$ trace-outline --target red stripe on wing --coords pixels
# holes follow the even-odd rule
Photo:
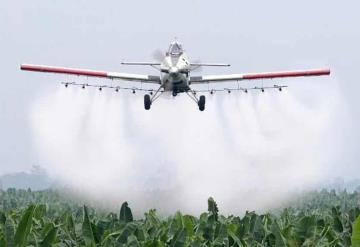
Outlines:
[[[22,64],[20,68],[23,70],[40,72],[57,73],[67,74],[78,75],[88,76],[103,77],[107,77],[107,72],[101,71],[87,70],[72,68],[55,67],[51,66],[35,65]]]
[[[329,75],[330,73],[330,69],[317,69],[315,70],[293,71],[275,72],[258,73],[246,74],[243,75],[243,79],[268,79],[272,78],[291,77],[311,76],[316,76]]]

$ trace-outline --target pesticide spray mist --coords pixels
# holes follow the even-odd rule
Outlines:
[[[32,106],[30,115],[34,142],[39,152],[40,159],[51,175],[63,184],[103,206],[110,208],[119,207],[121,202],[128,201],[135,212],[139,214],[153,207],[164,214],[173,213],[178,209],[193,214],[207,209],[207,197],[213,196],[218,203],[222,213],[241,213],[247,210],[263,210],[278,206],[296,191],[306,189],[322,182],[331,172],[331,166],[339,153],[339,137],[333,134],[339,123],[336,119],[345,118],[344,107],[336,83],[327,81],[326,85],[319,83],[294,86],[280,93],[276,91],[255,92],[246,94],[237,92],[207,96],[206,111],[199,112],[196,105],[185,94],[175,98],[168,96],[160,98],[148,112],[143,109],[142,95],[124,92],[100,91],[94,89],[60,88],[54,93],[46,93]]]

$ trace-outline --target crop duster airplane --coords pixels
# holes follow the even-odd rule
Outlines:
[[[230,92],[234,90],[242,91],[246,93],[250,90],[261,90],[263,93],[266,88],[274,88],[280,91],[286,86],[277,85],[265,87],[241,88],[243,87],[232,88],[200,90],[195,90],[191,88],[192,85],[201,84],[216,83],[230,81],[255,80],[294,77],[330,75],[330,69],[320,69],[274,72],[242,74],[216,75],[194,76],[190,76],[192,71],[204,66],[230,66],[229,64],[213,63],[199,63],[191,62],[184,51],[181,43],[177,41],[173,41],[165,54],[158,54],[162,61],[156,62],[123,62],[122,65],[146,65],[151,66],[159,70],[160,75],[148,75],[101,71],[39,65],[21,64],[21,70],[40,72],[57,73],[90,77],[96,77],[129,81],[134,81],[159,85],[156,89],[133,88],[116,86],[81,84],[74,82],[62,82],[67,87],[70,85],[80,85],[83,89],[87,86],[98,87],[100,91],[103,88],[114,88],[117,92],[121,89],[132,90],[133,94],[137,90],[148,92],[144,96],[144,109],[149,110],[154,101],[164,92],[170,91],[174,97],[181,93],[185,93],[196,102],[200,111],[205,110],[205,95],[197,97],[197,93],[208,92],[212,94],[216,91],[225,91]]]

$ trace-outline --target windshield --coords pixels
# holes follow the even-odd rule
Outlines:
[[[170,45],[168,53],[173,56],[178,56],[182,54],[183,53],[183,49],[181,44],[177,42],[174,42]]]

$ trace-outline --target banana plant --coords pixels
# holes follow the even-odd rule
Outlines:
[[[232,246],[237,247],[278,246],[288,247],[307,246],[360,246],[360,211],[359,206],[360,196],[359,192],[314,191],[303,195],[299,201],[295,200],[285,208],[275,210],[259,214],[255,212],[246,212],[240,215],[222,215],[215,200],[211,196],[207,201],[208,211],[196,216],[186,215],[179,211],[173,215],[165,217],[153,209],[146,212],[143,217],[135,218],[128,203],[124,202],[116,213],[85,206],[57,191],[52,190],[44,191],[18,190],[10,189],[5,191],[0,191],[0,246],[18,247],[29,246],[43,247],[58,246],[80,246],[97,247],[104,246],[157,247],[170,246],[179,247]]]

